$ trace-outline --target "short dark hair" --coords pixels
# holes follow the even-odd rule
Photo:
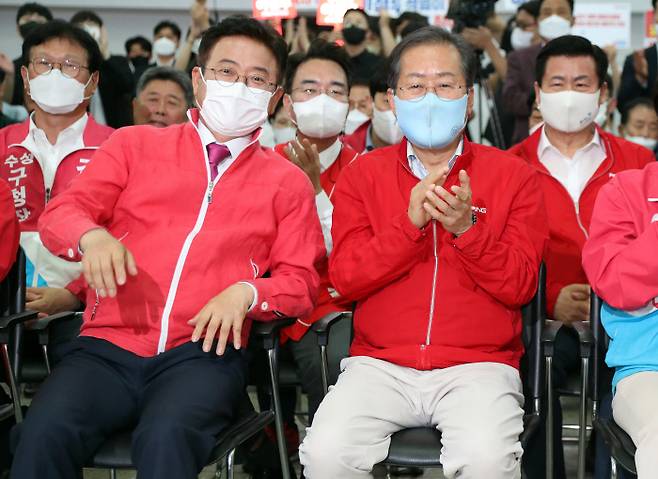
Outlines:
[[[133,44],[139,44],[145,51],[152,52],[152,44],[149,40],[142,36],[134,36],[125,41],[125,46],[126,54],[128,54]]]
[[[524,11],[536,19],[539,16],[541,4],[541,0],[532,0],[527,2],[526,2],[519,6],[517,10],[517,14],[520,11]]]
[[[347,54],[343,48],[334,43],[330,43],[320,39],[316,39],[311,44],[308,50],[305,54],[291,58],[286,73],[284,86],[286,93],[291,93],[293,82],[296,74],[300,66],[309,61],[315,59],[331,61],[339,65],[346,75],[348,92],[352,84],[350,60]]]
[[[386,93],[388,89],[389,63],[388,61],[384,61],[380,67],[374,74],[371,78],[369,84],[370,93],[374,100],[374,98],[376,93]]]
[[[441,44],[452,45],[459,52],[461,59],[461,67],[466,83],[466,87],[472,87],[475,77],[475,64],[476,58],[473,50],[467,42],[459,35],[451,33],[439,27],[430,26],[419,29],[408,35],[394,48],[389,58],[390,64],[388,82],[389,87],[395,89],[399,79],[401,58],[404,52],[408,49],[423,45],[432,44]]]
[[[370,16],[367,13],[364,9],[358,8],[351,8],[346,10],[343,16],[343,20],[349,13],[354,12],[356,12],[360,14],[365,18],[369,25]]]
[[[603,85],[608,67],[608,62],[606,54],[598,47],[585,38],[577,35],[564,35],[550,41],[542,48],[537,57],[535,72],[535,76],[537,83],[541,86],[548,60],[552,57],[560,56],[573,57],[578,57],[585,56],[590,57],[594,60],[599,84],[599,87]]]
[[[70,21],[73,24],[81,24],[85,22],[91,22],[96,24],[102,27],[103,23],[102,19],[95,12],[88,10],[81,10],[74,14]]]
[[[288,55],[288,49],[284,39],[270,26],[244,16],[235,15],[226,18],[219,23],[204,31],[197,56],[197,61],[198,65],[203,67],[208,60],[211,52],[214,47],[222,38],[234,36],[240,36],[247,37],[261,44],[270,50],[276,60],[278,70],[277,75],[277,83],[281,83],[285,72]]]
[[[189,108],[195,104],[195,99],[192,84],[188,75],[182,71],[170,67],[160,66],[156,66],[147,69],[141,76],[136,87],[136,94],[139,95],[150,82],[157,80],[172,81],[178,85],[184,93],[185,100]]]
[[[629,119],[631,113],[634,109],[642,106],[654,111],[654,102],[650,98],[644,97],[637,97],[630,101],[626,104],[621,112],[621,125],[626,125]]]
[[[574,8],[574,0],[566,0],[569,5],[570,9],[570,12],[573,16]],[[544,0],[540,0],[540,7],[541,9],[541,4],[543,4]]]
[[[17,12],[16,19],[16,24],[18,24],[20,19],[24,16],[30,14],[37,14],[43,17],[48,21],[53,19],[52,13],[50,9],[38,3],[34,2],[30,2],[24,4],[19,7]]]
[[[180,40],[181,38],[181,30],[177,24],[171,21],[167,20],[160,21],[154,28],[153,33],[154,37],[163,29],[167,28],[171,29],[175,36]]]
[[[658,0],[652,0],[652,6],[655,11],[656,8],[656,4]]]
[[[27,67],[30,62],[31,48],[41,45],[54,38],[66,39],[82,47],[87,53],[87,62],[90,73],[98,71],[103,60],[98,44],[91,35],[81,28],[62,20],[53,20],[46,23],[39,25],[33,29],[25,39],[22,46],[22,64]]]

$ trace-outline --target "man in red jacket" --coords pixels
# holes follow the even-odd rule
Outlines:
[[[199,50],[199,66],[193,70],[193,83],[200,110],[189,110],[190,121],[165,128],[142,126],[118,130],[96,153],[94,160],[72,186],[49,204],[38,224],[45,245],[58,256],[81,262],[89,286],[81,336],[55,353],[61,360],[39,391],[21,428],[10,477],[18,479],[78,477],[82,466],[111,432],[133,426],[132,458],[141,478],[196,478],[208,459],[217,435],[231,422],[246,385],[245,363],[241,349],[246,343],[252,320],[271,320],[280,316],[304,316],[313,309],[319,281],[314,265],[325,253],[311,185],[304,173],[286,160],[258,146],[259,128],[283,94],[279,86],[287,55],[285,42],[269,28],[251,19],[232,16],[205,32]]]
[[[379,148],[399,143],[402,137],[402,133],[397,123],[397,120],[388,102],[387,96],[388,84],[388,62],[375,72],[370,81],[370,92],[373,98],[373,106],[372,119],[357,128],[355,132],[350,135],[346,135],[343,139],[344,143],[352,148],[356,151],[364,153]]]
[[[0,179],[0,281],[2,281],[10,270],[15,261],[19,238],[19,228],[17,219],[14,213],[14,207],[13,196],[8,185],[4,180]]]
[[[286,74],[284,105],[290,117],[297,125],[297,140],[275,146],[276,151],[297,165],[306,173],[314,187],[316,195],[316,206],[322,227],[327,253],[332,250],[331,225],[333,208],[332,201],[336,182],[342,170],[358,157],[358,153],[341,142],[339,135],[343,129],[348,108],[348,96],[350,84],[349,58],[341,47],[321,41],[312,43],[307,53],[289,64]],[[321,364],[315,335],[307,333],[310,325],[328,313],[350,309],[350,305],[341,304],[328,277],[328,261],[326,257],[317,266],[322,281],[317,306],[311,315],[301,319],[294,325],[283,331],[284,337],[293,340],[288,345],[295,359],[303,387],[309,396],[309,414],[311,421],[324,395],[321,380]],[[350,322],[341,322],[332,331],[330,345],[328,351],[332,384],[338,376],[340,361],[347,355],[350,333]]]
[[[24,41],[22,73],[27,96],[34,101],[34,112],[25,122],[0,129],[0,177],[10,184],[21,229],[21,245],[26,253],[27,265],[27,307],[48,314],[75,309],[79,306],[80,283],[75,281],[82,273],[81,264],[62,260],[50,253],[43,245],[37,229],[37,222],[47,203],[67,189],[73,179],[85,169],[95,151],[112,134],[113,129],[97,124],[92,116],[87,113],[90,98],[97,88],[102,57],[97,43],[87,32],[66,22],[52,21],[36,27]]]
[[[608,63],[604,52],[584,38],[570,35],[558,38],[546,44],[537,57],[535,92],[539,109],[543,115],[544,126],[510,151],[520,156],[538,172],[547,210],[550,239],[545,258],[547,269],[547,308],[549,317],[567,324],[589,319],[589,286],[581,264],[581,250],[587,238],[595,198],[600,188],[619,172],[631,168],[640,168],[653,160],[652,151],[612,135],[597,127],[594,121],[607,87],[605,79]],[[553,365],[553,380],[557,388],[565,383],[569,372],[580,370],[578,337],[572,328],[562,328],[556,337]],[[524,459],[529,476],[540,478],[545,476],[545,434],[537,434],[528,446]],[[558,477],[565,477],[560,430],[561,420],[560,407],[556,397],[555,411],[555,464]]]
[[[307,477],[314,479],[367,477],[374,465],[386,458],[391,434],[402,428],[433,425],[443,432],[442,462],[446,478],[520,478],[523,399],[518,369],[522,352],[520,307],[531,299],[536,289],[538,269],[547,233],[543,202],[535,172],[516,157],[495,149],[470,143],[462,133],[473,106],[473,52],[461,37],[430,26],[405,37],[392,53],[389,99],[406,139],[399,145],[378,149],[359,158],[344,170],[335,191],[333,226],[334,249],[330,258],[330,277],[339,294],[356,302],[351,357],[344,360],[338,382],[323,401],[299,453]]]

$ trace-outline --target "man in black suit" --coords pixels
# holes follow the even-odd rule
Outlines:
[[[647,97],[651,98],[656,93],[655,89],[658,67],[658,51],[655,44],[645,49],[636,51],[629,55],[625,59],[618,96],[618,108],[620,112],[624,110],[626,105],[632,100],[639,97]],[[657,0],[652,0],[652,6],[654,10],[654,18],[658,20]]]

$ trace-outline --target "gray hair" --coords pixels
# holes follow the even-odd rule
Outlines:
[[[451,33],[439,27],[430,26],[419,29],[404,37],[400,43],[395,47],[390,56],[390,67],[388,81],[389,88],[396,89],[399,78],[401,58],[404,52],[409,49],[417,46],[431,44],[445,44],[454,46],[460,54],[462,72],[465,79],[467,88],[473,86],[475,76],[476,60],[474,52],[470,45],[459,35]]]
[[[185,100],[189,108],[195,105],[195,99],[193,89],[190,77],[183,72],[170,67],[162,66],[156,66],[148,69],[142,74],[138,81],[136,89],[136,94],[139,95],[151,81],[160,80],[172,81],[180,86],[184,93]]]

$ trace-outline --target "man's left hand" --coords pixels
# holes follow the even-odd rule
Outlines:
[[[209,352],[216,337],[219,332],[216,351],[218,355],[224,354],[229,335],[233,331],[233,344],[236,349],[241,349],[241,339],[242,325],[248,310],[254,299],[254,291],[249,285],[237,283],[229,287],[208,302],[197,315],[187,323],[195,328],[192,335],[192,342],[198,342],[203,335],[205,329],[205,337],[203,343],[203,351]]]
[[[425,194],[427,199],[424,204],[424,208],[431,217],[441,223],[445,229],[458,237],[466,232],[473,225],[472,220],[472,192],[470,186],[470,179],[465,170],[461,170],[459,174],[460,186],[454,185],[451,188],[452,194],[441,186],[437,186],[433,191],[429,191]]]

